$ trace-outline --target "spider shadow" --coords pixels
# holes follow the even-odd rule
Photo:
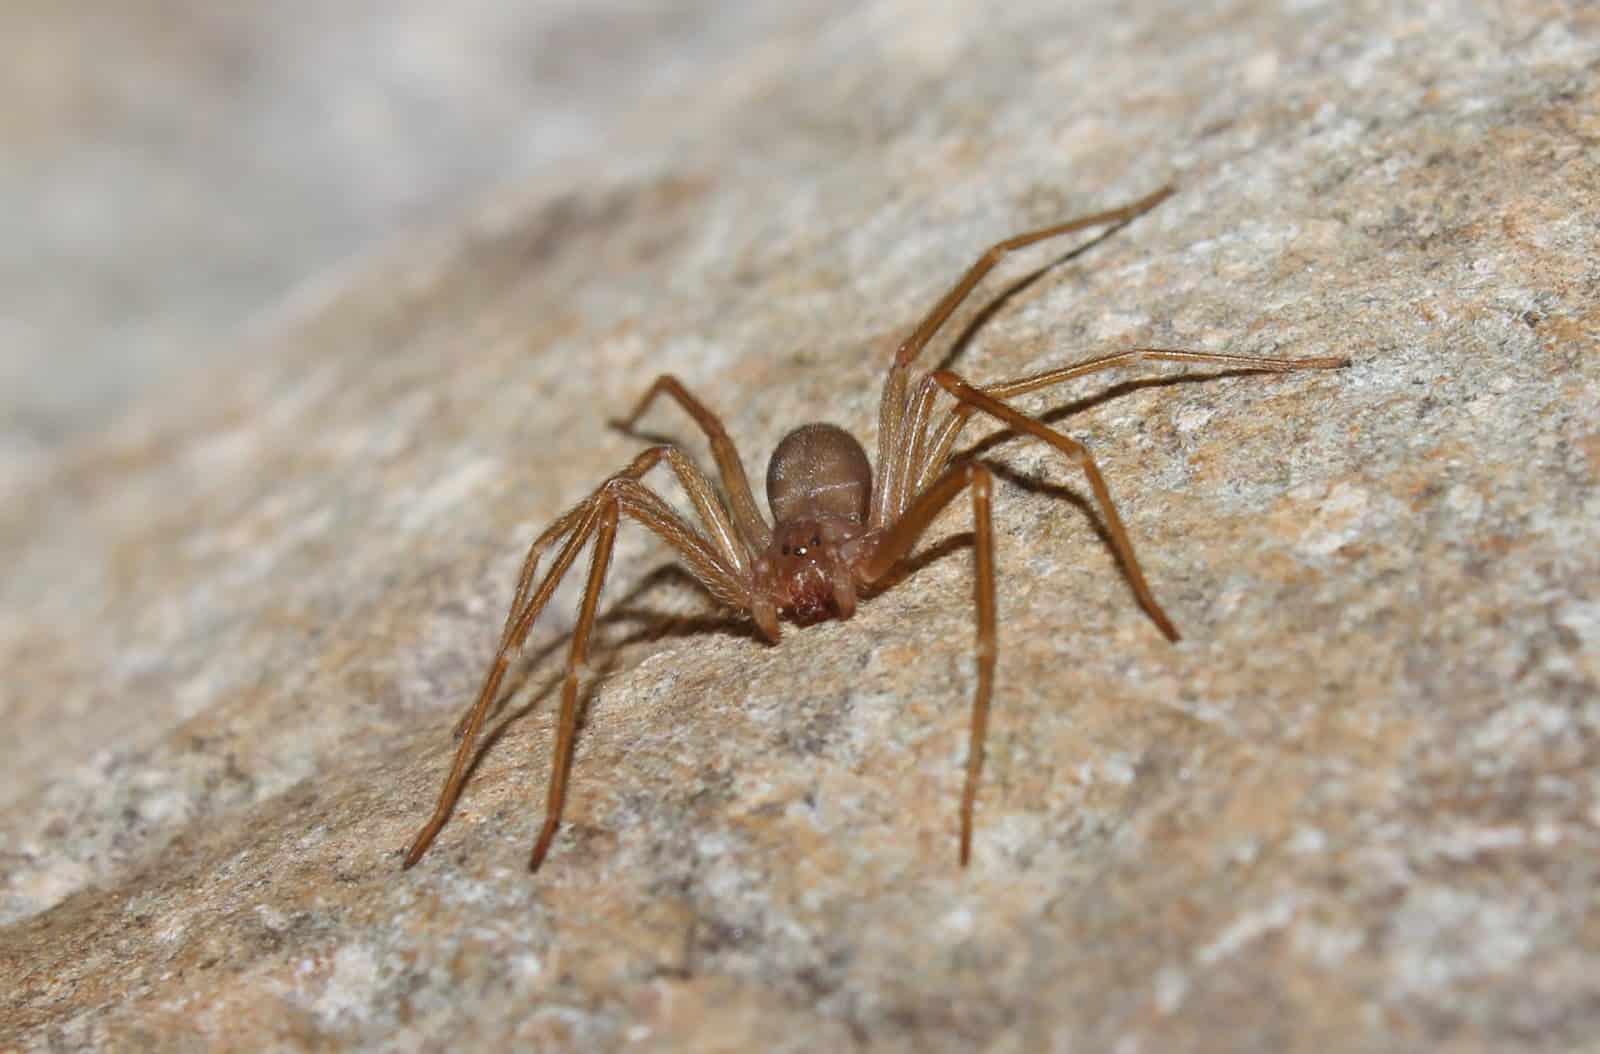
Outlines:
[[[581,730],[597,688],[617,669],[622,651],[633,645],[674,638],[719,634],[762,641],[757,630],[749,622],[729,615],[661,612],[639,604],[642,598],[662,585],[687,585],[704,595],[703,589],[690,573],[675,564],[665,564],[644,575],[624,596],[596,616],[589,672],[578,702],[578,726]],[[495,722],[480,738],[466,769],[463,789],[511,727],[531,715],[559,688],[565,678],[565,670],[543,681],[522,705],[508,711],[507,707],[527,686],[533,673],[571,643],[572,633],[569,629],[519,659],[508,678],[508,684],[490,705],[483,723]],[[636,628],[622,635],[608,631],[631,622]],[[463,729],[459,722],[451,740],[459,742]]]
[[[952,369],[957,360],[963,356],[976,336],[993,318],[1016,298],[1039,281],[1048,273],[1081,257],[1116,235],[1139,217],[1133,216],[1105,228],[1098,233],[1013,282],[981,307],[970,317],[939,360],[936,369]]]
[[[1125,396],[1149,389],[1173,388],[1193,384],[1205,384],[1224,379],[1280,373],[1269,369],[1231,368],[1205,373],[1186,373],[1133,379],[1117,383],[1101,391],[1030,416],[1041,423],[1052,425]],[[985,436],[953,457],[952,461],[984,455],[1001,445],[1021,437],[1016,430],[1007,426]]]
[[[1131,587],[1134,579],[1131,569],[1115,543],[1096,504],[1070,488],[1047,480],[1038,475],[1026,474],[986,456],[1003,444],[1022,437],[1014,428],[1004,427],[977,440],[951,458],[951,463],[975,459],[980,460],[997,476],[1022,489],[1064,501],[1078,509],[1090,523],[1100,544],[1111,551],[1125,583]],[[1221,379],[1278,372],[1264,369],[1232,368],[1201,374],[1183,374],[1135,379],[1118,383],[1092,395],[1058,406],[1033,417],[1049,426],[1128,394],[1148,389],[1207,383]],[[1160,627],[1161,619],[1140,600],[1140,608]]]
[[[995,476],[1011,486],[1021,490],[1067,504],[1083,516],[1093,531],[1099,544],[1112,552],[1121,568],[1121,561],[1111,536],[1092,501],[1067,485],[1051,481],[1039,474],[1025,473],[1001,462],[983,458],[983,462]],[[1122,568],[1125,577],[1127,568]]]
[[[1037,474],[1024,473],[993,459],[979,459],[997,478],[1018,489],[1064,502],[1083,514],[1103,546],[1114,549],[1110,536],[1102,524],[1091,502],[1070,487],[1052,482]],[[972,548],[975,543],[975,534],[971,529],[947,535],[929,547],[917,549],[894,565],[885,577],[862,591],[863,598],[869,600],[898,586],[930,566],[960,550]],[[967,460],[966,455],[952,460]]]
[[[929,547],[914,550],[895,564],[882,578],[861,590],[862,600],[870,600],[895,588],[903,582],[913,577],[924,569],[960,550],[971,548],[975,540],[975,535],[970,529],[946,536]]]

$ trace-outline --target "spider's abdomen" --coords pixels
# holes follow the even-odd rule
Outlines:
[[[865,523],[871,496],[872,470],[866,454],[855,438],[841,428],[827,424],[807,424],[790,432],[782,439],[768,464],[767,492],[774,519],[779,526],[800,521],[832,521],[860,526]]]

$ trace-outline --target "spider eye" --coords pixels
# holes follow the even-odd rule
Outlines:
[[[782,554],[786,556],[790,554],[790,547],[786,544],[782,544]]]
[[[810,543],[814,546],[820,545],[820,534],[814,534],[814,535]]]

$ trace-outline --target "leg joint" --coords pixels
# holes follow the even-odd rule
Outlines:
[[[992,471],[982,463],[974,461],[966,461],[964,467],[968,482],[976,496],[987,498],[991,495],[993,475]]]

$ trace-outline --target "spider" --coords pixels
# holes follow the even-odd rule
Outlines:
[[[676,445],[651,445],[538,536],[525,557],[498,647],[475,702],[455,728],[459,744],[433,814],[408,848],[402,867],[414,866],[444,826],[464,785],[476,739],[510,662],[583,548],[593,540],[593,554],[565,669],[545,818],[531,855],[530,870],[539,869],[558,830],[569,780],[579,716],[579,675],[584,666],[620,519],[633,518],[669,544],[713,598],[752,619],[764,639],[777,643],[783,617],[799,624],[853,617],[860,592],[883,582],[941,511],[965,491],[970,497],[974,527],[976,638],[976,681],[960,810],[959,862],[965,868],[971,856],[974,807],[982,768],[996,657],[991,470],[976,460],[952,460],[954,443],[977,413],[1051,445],[1084,475],[1116,555],[1139,604],[1170,642],[1180,635],[1148,587],[1131,542],[1099,468],[1084,445],[1012,407],[1011,399],[1099,371],[1145,362],[1176,362],[1267,372],[1338,368],[1350,364],[1346,357],[1287,359],[1138,347],[1012,380],[976,386],[948,369],[933,369],[912,383],[911,368],[923,348],[985,275],[1008,253],[1033,243],[1093,227],[1116,229],[1158,205],[1175,191],[1169,185],[1127,205],[1015,236],[991,246],[940,299],[896,350],[880,401],[876,474],[861,444],[842,428],[818,422],[799,426],[780,441],[768,464],[766,480],[772,523],[760,511],[738,453],[720,419],[670,374],[658,377],[618,427],[627,432],[661,395],[675,401],[709,438],[723,492]],[[664,460],[676,475],[703,525],[698,529],[642,483],[646,474]],[[941,392],[955,402],[935,423],[934,406]],[[536,575],[543,555],[560,544],[545,575]]]

